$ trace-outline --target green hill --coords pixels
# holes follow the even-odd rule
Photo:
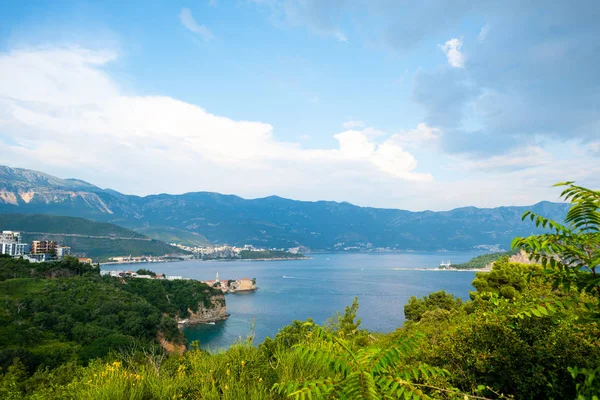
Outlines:
[[[121,279],[99,276],[99,269],[69,257],[59,262],[33,263],[0,255],[0,328],[0,378],[15,359],[29,370],[55,368],[68,362],[85,364],[92,359],[105,356],[111,351],[142,345],[146,348],[158,344],[160,336],[174,343],[184,344],[185,339],[178,329],[176,319],[188,317],[190,312],[209,309],[215,306],[210,300],[217,296],[224,300],[221,292],[195,280],[132,280],[126,285]],[[0,399],[15,398],[5,396],[4,387],[0,386]],[[18,304],[20,308],[16,309],[12,304]]]
[[[199,247],[213,244],[202,235],[198,233],[172,227],[160,226],[150,226],[146,227],[133,228],[135,231],[154,239],[162,241],[166,243],[174,243],[192,247]]]
[[[167,254],[182,253],[183,251],[160,241],[149,238],[140,233],[108,223],[96,222],[81,218],[36,214],[0,214],[0,230],[10,230],[22,232],[24,242],[30,242],[34,240],[54,240],[63,245],[70,246],[73,254],[92,258],[96,261],[104,260],[112,256],[127,255],[139,256],[143,255],[156,256]]]
[[[461,264],[453,264],[452,268],[461,270],[468,269],[479,269],[483,268],[492,263],[505,256],[509,257],[517,253],[516,249],[508,252],[499,252],[481,255],[473,258],[471,260]]]

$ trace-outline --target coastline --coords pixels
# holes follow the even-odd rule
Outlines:
[[[287,261],[302,260],[306,260],[313,259],[310,257],[299,257],[297,258],[268,258],[246,259],[238,258],[226,259],[222,258],[208,259],[176,259],[153,261],[138,261],[114,262],[110,261],[97,263],[101,266],[119,265],[142,264],[153,264],[173,262],[195,261],[202,262],[217,261],[221,262],[242,261]]]
[[[266,258],[246,259],[240,259],[238,260],[245,261],[285,261],[304,260],[308,260],[312,258],[308,257],[296,257],[292,258],[286,257],[280,257],[276,258]]]
[[[393,270],[398,271],[445,271],[466,272],[489,272],[492,270],[490,269],[483,268],[479,269],[454,269],[426,268],[392,268]]]

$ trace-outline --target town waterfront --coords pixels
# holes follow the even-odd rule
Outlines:
[[[226,295],[227,309],[231,315],[228,320],[209,324],[185,327],[184,332],[188,341],[199,340],[202,347],[214,349],[225,347],[249,334],[254,323],[257,343],[295,319],[303,320],[312,317],[316,322],[321,323],[351,303],[354,297],[358,295],[360,306],[358,316],[362,319],[364,328],[382,332],[391,331],[402,325],[404,320],[403,307],[411,296],[424,296],[433,291],[444,290],[466,299],[475,273],[471,271],[444,271],[436,269],[442,260],[450,260],[455,263],[467,261],[482,252],[408,252],[404,253],[348,253],[310,254],[311,259],[282,261],[192,261],[145,264],[156,272],[202,280],[214,279],[217,272],[222,279],[257,278],[258,291]]]

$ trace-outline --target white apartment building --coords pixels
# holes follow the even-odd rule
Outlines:
[[[71,254],[71,248],[68,246],[58,246],[60,247],[56,247],[56,257],[59,259],[61,259]]]
[[[12,256],[20,256],[26,254],[27,250],[27,243],[21,243],[21,236],[20,232],[7,231],[3,231],[0,235],[0,254],[4,254]]]

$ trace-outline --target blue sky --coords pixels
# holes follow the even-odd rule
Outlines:
[[[466,1],[318,0],[108,1],[8,1],[0,4],[0,147],[0,164],[35,169],[63,177],[75,177],[128,193],[140,194],[210,190],[255,198],[272,194],[299,199],[348,201],[361,205],[414,209],[447,209],[464,205],[497,206],[558,199],[550,184],[569,179],[598,188],[600,181],[600,84],[598,47],[600,4],[594,1]]]

